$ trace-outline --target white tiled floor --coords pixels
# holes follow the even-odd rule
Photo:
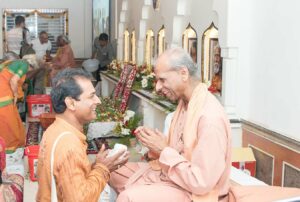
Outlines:
[[[38,188],[38,184],[37,182],[33,182],[28,179],[25,179],[24,184],[24,193],[23,197],[24,197],[23,201],[26,202],[34,202],[35,200],[36,195]]]

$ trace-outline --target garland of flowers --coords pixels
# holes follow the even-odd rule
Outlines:
[[[126,64],[132,65],[136,69],[137,73],[136,73],[134,82],[132,88],[132,89],[137,91],[142,89],[148,91],[149,91],[153,94],[153,98],[151,100],[157,103],[160,102],[167,102],[171,104],[169,105],[165,105],[166,110],[169,111],[174,111],[177,105],[177,103],[173,103],[163,96],[159,95],[154,91],[156,83],[155,76],[154,71],[153,73],[153,68],[146,64],[141,65],[137,66],[136,64],[124,63],[121,61],[113,60],[111,64],[108,67],[108,73],[113,75],[117,77],[120,77],[121,73],[123,70]]]
[[[43,13],[37,10],[34,10],[30,12],[26,12],[26,15],[24,16],[29,17],[31,15],[37,14],[38,15],[44,18],[58,18],[65,15],[66,16],[68,15],[68,11],[61,11],[63,12],[49,14]],[[4,11],[4,15],[10,16],[12,17],[14,17],[18,14],[14,13],[16,12]]]

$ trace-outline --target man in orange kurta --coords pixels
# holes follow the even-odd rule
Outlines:
[[[157,81],[156,86],[156,90],[164,95],[170,100],[179,102],[172,121],[170,131],[167,139],[160,131],[150,129],[146,127],[141,127],[137,129],[137,137],[143,145],[149,148],[149,154],[154,160],[147,163],[129,163],[112,173],[110,183],[116,190],[119,194],[117,201],[129,201],[133,202],[144,201],[152,202],[161,201],[168,202],[181,201],[203,201],[207,200],[214,201],[227,201],[228,197],[230,164],[231,138],[230,125],[223,108],[215,97],[207,91],[207,87],[195,78],[197,68],[188,53],[180,48],[174,48],[168,50],[159,57],[155,68],[155,72]]]
[[[38,180],[39,186],[36,201],[51,201],[51,182],[50,165],[51,153],[54,143],[61,134],[66,133],[58,141],[54,151],[53,173],[55,181],[58,201],[73,202],[82,202],[86,201],[90,202],[94,202],[98,201],[99,196],[110,177],[110,172],[127,162],[129,156],[128,152],[124,158],[118,158],[122,155],[122,151],[113,156],[107,158],[107,151],[104,152],[104,146],[99,152],[94,163],[90,164],[89,160],[86,154],[87,145],[86,141],[86,137],[83,133],[83,125],[96,118],[96,106],[101,103],[99,99],[95,94],[95,90],[91,82],[92,75],[80,69],[67,69],[60,72],[54,79],[54,85],[52,89],[51,96],[54,109],[57,115],[55,121],[45,132],[41,141],[38,162]]]

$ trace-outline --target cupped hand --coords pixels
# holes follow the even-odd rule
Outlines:
[[[115,155],[108,157],[107,157],[109,150],[105,150],[105,146],[103,144],[99,152],[96,157],[96,163],[100,163],[104,165],[108,168],[110,172],[112,172],[117,169],[124,165],[124,164],[128,162],[129,157],[129,153],[127,150],[124,156],[124,151],[120,151],[115,154]]]

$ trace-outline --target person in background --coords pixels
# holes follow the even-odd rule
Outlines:
[[[207,90],[207,86],[199,81],[196,75],[197,67],[189,54],[181,48],[172,48],[161,54],[157,60],[156,65],[154,70],[157,82],[156,85],[156,91],[162,94],[172,101],[180,101],[173,116],[170,129],[167,137],[157,130],[154,130],[145,126],[139,127],[135,132],[136,136],[141,143],[149,149],[148,157],[153,160],[148,163],[129,163],[112,173],[110,184],[119,194],[116,202],[131,202],[146,201],[151,202],[162,201],[167,202],[182,201],[200,201],[205,198],[211,201],[225,201],[228,199],[229,183],[229,179],[231,164],[231,137],[230,124],[223,107],[215,97]]]
[[[47,59],[45,58],[49,58],[51,57],[50,54],[52,47],[51,43],[48,39],[48,35],[47,32],[43,31],[41,31],[38,38],[33,40],[32,43],[34,51],[35,49],[37,60],[41,63]],[[34,81],[34,94],[43,94],[45,85],[44,86],[45,81],[46,69],[44,68],[35,76]]]
[[[32,70],[37,63],[31,59],[24,59],[20,60],[18,55],[13,52],[7,52],[4,56],[4,62],[0,64],[0,121],[0,136],[5,140],[6,146],[8,150],[15,150],[16,148],[25,146],[25,130],[18,111],[16,103],[18,99],[22,99],[24,95],[22,89],[22,85],[29,70]]]
[[[50,79],[54,78],[54,77],[59,71],[64,69],[67,68],[72,68],[76,67],[73,51],[70,45],[70,41],[66,35],[60,35],[57,37],[57,41],[56,41],[58,48],[56,55],[52,60],[50,63],[51,72],[50,75]]]
[[[99,67],[96,73],[96,77],[97,81],[100,81],[100,71],[104,71],[107,70],[107,67],[112,61],[115,57],[114,50],[112,46],[109,42],[109,36],[105,33],[101,33],[98,38],[97,37],[94,41],[93,48],[93,53],[92,58],[97,58],[95,59],[99,60]]]
[[[96,118],[97,115],[96,110],[97,105],[101,104],[99,99],[95,94],[95,90],[91,82],[92,75],[80,68],[64,69],[57,74],[53,81],[51,96],[53,107],[56,114],[56,119],[54,123],[48,127],[43,136],[40,145],[40,149],[38,161],[38,182],[39,186],[36,201],[51,201],[51,191],[57,190],[57,195],[58,201],[72,202],[79,201],[96,202],[110,177],[110,173],[127,162],[129,155],[128,151],[122,158],[123,152],[122,151],[108,158],[104,144],[97,155],[95,162],[91,165],[86,153],[87,149],[86,135],[83,132],[83,126]],[[56,187],[52,187],[51,182],[50,166],[51,152],[55,144],[56,146],[54,150],[53,173]]]
[[[28,44],[31,44],[30,34],[27,28],[25,28],[25,18],[22,16],[16,16],[15,21],[15,27],[10,30],[6,33],[6,41],[7,39],[6,47],[6,51],[11,51],[17,54],[18,55],[20,55],[21,43],[25,39]],[[24,37],[23,35],[24,33]]]
[[[32,41],[33,49],[35,50],[36,56],[38,60],[42,60],[46,57],[50,57],[50,55],[52,47],[51,43],[48,39],[48,33],[46,31],[42,31],[39,33],[39,37],[33,40]]]

